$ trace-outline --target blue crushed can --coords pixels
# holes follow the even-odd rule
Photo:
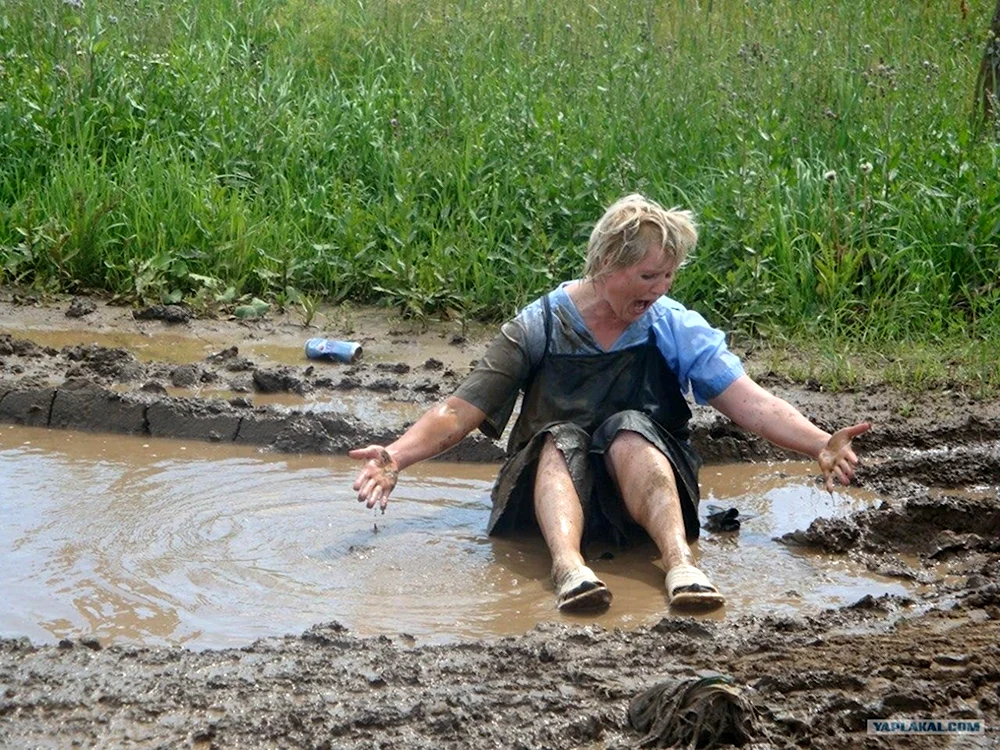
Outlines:
[[[328,360],[346,363],[352,363],[363,353],[360,343],[320,338],[312,338],[305,343],[305,353],[308,358]]]

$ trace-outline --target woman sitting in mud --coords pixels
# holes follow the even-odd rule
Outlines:
[[[557,607],[565,612],[607,609],[613,594],[585,563],[581,542],[599,535],[624,543],[645,532],[658,546],[666,573],[666,589],[671,605],[714,608],[725,600],[693,561],[689,543],[699,536],[697,471],[701,462],[688,442],[691,413],[684,395],[690,387],[697,402],[709,404],[739,425],[777,445],[816,458],[831,490],[834,478],[849,483],[857,460],[850,441],[870,427],[863,423],[829,434],[809,422],[796,408],[755,384],[726,345],[723,333],[707,324],[703,317],[666,296],[677,271],[698,240],[690,212],[665,209],[639,195],[630,195],[610,206],[590,236],[583,279],[566,282],[528,306],[504,326],[480,362],[452,396],[426,413],[393,444],[352,450],[351,457],[366,461],[354,484],[359,501],[384,509],[401,470],[450,448],[477,427],[494,439],[504,430],[519,392],[524,392],[521,410],[509,439],[508,456],[493,487],[489,534],[514,533],[537,524],[551,553]]]

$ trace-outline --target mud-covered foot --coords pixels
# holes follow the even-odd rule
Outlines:
[[[672,567],[667,574],[666,581],[666,586],[671,606],[680,608],[706,610],[719,608],[725,604],[725,597],[719,592],[702,571],[693,565],[681,564]]]
[[[564,574],[555,581],[557,609],[564,612],[596,612],[606,610],[610,605],[612,598],[611,592],[588,566],[580,566]]]

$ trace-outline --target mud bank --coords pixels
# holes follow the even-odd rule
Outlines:
[[[421,324],[399,320],[383,310],[332,309],[318,315],[315,328],[305,328],[290,315],[273,313],[260,320],[196,318],[185,308],[156,307],[138,311],[84,298],[46,304],[0,289],[0,423],[239,443],[295,453],[343,453],[350,447],[393,439],[427,407],[451,393],[484,352],[496,328],[445,323]],[[913,475],[913,466],[901,466],[904,448],[925,451],[969,446],[974,453],[984,444],[1000,441],[1000,403],[973,400],[957,391],[906,394],[884,387],[830,394],[810,384],[790,383],[773,375],[748,356],[744,362],[757,380],[798,407],[817,424],[829,430],[866,418],[876,426],[858,442],[860,450],[898,476]],[[709,408],[694,407],[692,442],[706,461],[746,461],[788,457],[741,430]],[[361,361],[348,365],[306,360],[303,342],[316,335],[359,341],[364,346]],[[476,433],[451,451],[447,458],[462,461],[499,461],[503,447]],[[983,462],[946,458],[942,461],[970,466]]]
[[[144,436],[245,444],[288,453],[342,454],[351,448],[372,443],[391,442],[405,427],[406,422],[396,421],[374,428],[348,415],[310,413],[287,407],[254,406],[251,399],[236,397],[227,400],[173,397],[148,382],[136,392],[123,392],[105,387],[87,378],[68,378],[58,386],[0,382],[0,421],[18,425]],[[450,461],[496,461],[502,457],[502,449],[482,436],[472,436],[446,455]]]
[[[8,334],[0,334],[0,422],[20,425],[246,444],[283,452],[341,454],[358,445],[389,442],[399,435],[420,411],[451,392],[460,380],[459,372],[430,357],[418,368],[405,361],[362,363],[346,366],[305,362],[299,366],[255,362],[234,345],[186,363],[142,362],[126,348],[109,348],[95,344],[66,346],[58,349]],[[919,419],[901,419],[894,404],[901,398],[898,393],[827,394],[770,382],[768,386],[795,404],[820,426],[831,430],[858,419],[871,419],[878,428],[862,440],[866,449],[948,449],[971,445],[971,455],[939,455],[933,459],[893,455],[873,462],[888,476],[928,479],[922,470],[933,465],[934,480],[947,480],[953,486],[998,475],[1000,466],[996,444],[1000,439],[1000,409],[951,395],[933,399],[923,396]],[[710,409],[695,406],[691,441],[708,462],[763,460],[790,456],[736,427]],[[441,457],[449,460],[494,462],[503,459],[503,446],[476,433]],[[412,406],[408,413],[378,408],[383,401]],[[259,404],[254,401],[277,394],[288,396],[283,404]],[[939,470],[943,464],[953,466],[945,476]],[[479,352],[486,343],[481,341],[473,350]]]
[[[1000,747],[1000,546],[999,403],[971,401],[959,393],[900,394],[887,388],[832,394],[754,374],[826,429],[869,418],[875,428],[855,444],[865,463],[858,479],[885,497],[880,506],[841,518],[821,519],[782,538],[784,543],[859,560],[874,571],[920,585],[913,597],[871,597],[810,617],[743,617],[714,622],[670,615],[651,627],[613,632],[579,621],[540,626],[526,635],[442,646],[422,644],[411,636],[362,638],[331,621],[301,635],[261,640],[246,648],[209,651],[102,644],[92,637],[41,646],[16,638],[0,640],[0,747],[621,748],[633,746],[640,736],[627,726],[626,705],[640,690],[665,677],[723,672],[750,688],[763,720],[762,747],[846,748],[851,747]],[[63,306],[16,306],[0,299],[0,422],[146,436],[240,443],[295,453],[340,453],[356,445],[390,440],[425,408],[451,391],[485,348],[488,336],[453,329],[405,330],[388,319],[326,320],[325,334],[363,341],[366,357],[355,366],[309,363],[300,352],[307,331],[287,321],[136,320],[129,312],[99,304],[73,318]],[[696,410],[693,441],[707,461],[769,459],[777,453],[706,410]],[[982,719],[986,733],[956,738],[868,735],[868,719]],[[453,449],[452,460],[496,461],[502,448],[480,436]]]
[[[0,422],[29,426],[84,430],[132,435],[248,444],[289,453],[345,453],[350,447],[393,440],[409,423],[402,417],[378,410],[373,404],[390,393],[395,402],[428,405],[441,391],[441,384],[419,376],[400,379],[412,369],[404,363],[385,365],[365,363],[340,369],[306,364],[298,369],[285,365],[259,366],[233,346],[210,355],[198,362],[181,364],[143,363],[125,348],[108,348],[97,345],[67,346],[58,350],[8,335],[0,335]],[[472,436],[447,456],[452,461],[494,461],[502,458],[502,449],[482,436]],[[298,405],[254,405],[253,397],[263,394],[290,394]],[[348,412],[343,405],[348,392],[350,400],[372,402],[365,423]],[[446,384],[454,384],[456,376],[452,370],[439,376]],[[168,389],[190,395],[169,396]],[[428,366],[433,371],[439,363],[435,360]]]

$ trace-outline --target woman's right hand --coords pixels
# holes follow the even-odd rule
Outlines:
[[[353,489],[358,491],[358,501],[366,503],[367,508],[373,508],[378,504],[383,514],[387,506],[389,495],[396,485],[399,471],[398,464],[386,448],[378,445],[371,445],[365,448],[356,449],[349,452],[350,458],[366,461],[353,484]]]

